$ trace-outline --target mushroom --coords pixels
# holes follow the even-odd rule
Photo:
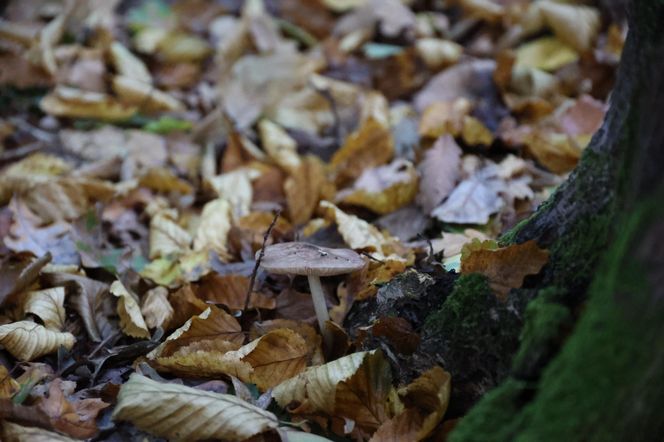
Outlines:
[[[324,338],[326,345],[330,346],[332,338],[325,325],[329,318],[324,294],[320,280],[320,276],[334,276],[349,273],[361,269],[366,264],[360,255],[350,249],[333,249],[302,242],[277,243],[266,247],[265,247],[261,265],[266,270],[274,274],[295,275],[307,275],[315,311],[319,326]]]

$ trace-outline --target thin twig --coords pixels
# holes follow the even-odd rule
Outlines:
[[[259,266],[264,255],[264,251],[267,240],[268,240],[272,230],[276,224],[279,217],[281,213],[281,210],[276,210],[274,218],[265,233],[260,251],[251,274],[248,290],[245,298],[245,302],[243,311],[247,311],[250,301],[250,300]]]

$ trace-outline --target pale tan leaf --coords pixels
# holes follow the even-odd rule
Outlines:
[[[170,321],[174,314],[174,310],[168,300],[168,290],[164,287],[158,286],[148,291],[143,298],[141,308],[141,312],[145,319],[146,325],[150,328],[160,327],[165,328],[166,324]]]
[[[429,68],[434,69],[449,65],[454,64],[459,60],[463,52],[463,47],[452,41],[434,38],[421,38],[416,41],[415,47],[419,56],[423,59]]]
[[[244,167],[214,177],[208,180],[210,185],[220,198],[223,198],[229,201],[235,218],[240,218],[250,213],[250,208],[253,197],[252,181],[259,177],[260,173],[256,169]]]
[[[133,374],[120,390],[116,407],[113,414],[113,420],[127,420],[143,430],[159,436],[175,440],[223,439],[233,441],[241,441],[263,432],[278,428],[278,418],[273,414],[233,396],[209,392],[175,384],[158,383],[138,374]]]
[[[65,289],[61,286],[52,288],[29,292],[24,299],[23,310],[24,314],[30,313],[39,317],[47,329],[62,331],[65,323],[65,311],[64,307]]]
[[[123,45],[118,42],[113,42],[110,46],[110,54],[111,60],[114,65],[116,70],[119,74],[148,84],[152,83],[152,77],[144,63]]]
[[[139,185],[160,192],[178,192],[182,194],[190,194],[194,192],[193,186],[188,182],[180,178],[169,169],[162,167],[148,169],[139,179]]]
[[[3,440],[9,442],[77,442],[79,440],[40,428],[36,427],[29,427],[16,424],[6,420],[2,422],[2,432]]]
[[[181,254],[189,249],[192,240],[190,234],[176,223],[174,218],[174,214],[169,211],[161,211],[152,218],[150,224],[149,252],[150,259],[167,257],[172,254]]]
[[[228,234],[231,229],[233,215],[230,201],[223,198],[218,198],[207,203],[203,208],[200,222],[194,240],[194,250],[213,250],[222,258],[228,255],[227,245],[228,241]]]
[[[579,52],[587,51],[592,48],[592,45],[599,31],[601,24],[600,12],[596,8],[580,5],[567,4],[551,1],[542,1],[536,3],[540,10],[545,24],[552,29],[556,36]]]
[[[75,342],[75,338],[71,333],[49,330],[42,326],[31,321],[24,320],[0,326],[0,344],[15,357],[22,361],[30,361],[39,357],[56,351],[62,344],[68,351],[72,348]]]
[[[122,102],[132,106],[136,106],[143,112],[149,113],[163,111],[178,111],[183,109],[183,104],[175,98],[167,93],[160,90],[151,85],[127,76],[117,75],[112,79],[112,86],[114,91]]]
[[[267,119],[263,119],[258,123],[262,144],[264,149],[272,160],[279,166],[287,172],[294,173],[300,165],[301,161],[297,153],[297,143],[283,128]]]
[[[120,281],[115,281],[111,284],[110,291],[114,296],[118,297],[117,311],[120,318],[120,325],[123,333],[129,336],[137,338],[149,338],[150,334],[137,301],[134,296],[130,293]]]

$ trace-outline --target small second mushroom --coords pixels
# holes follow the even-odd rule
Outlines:
[[[302,242],[276,243],[265,248],[261,266],[266,270],[274,274],[295,275],[307,275],[315,311],[320,329],[326,344],[330,346],[332,338],[327,330],[326,326],[329,316],[324,294],[320,280],[320,276],[334,276],[349,273],[361,269],[366,264],[361,256],[350,249],[333,249]]]

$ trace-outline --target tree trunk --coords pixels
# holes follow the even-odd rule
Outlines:
[[[664,124],[661,114],[664,102],[664,0],[634,0],[629,11],[630,29],[609,111],[601,130],[596,134],[572,177],[531,217],[502,238],[503,243],[519,243],[532,239],[551,251],[551,260],[540,280],[526,288],[510,292],[513,311],[520,312],[526,304],[523,329],[509,324],[496,340],[506,343],[520,332],[518,351],[496,356],[500,367],[511,365],[499,386],[491,391],[463,418],[450,437],[452,441],[497,440],[545,441],[550,440],[656,440],[664,437],[664,423],[660,411],[664,403],[664,289]],[[464,276],[428,326],[423,345],[430,354],[442,348],[444,353],[456,344],[440,334],[441,330],[456,332],[462,329],[462,318],[450,326],[451,316],[443,314],[450,299],[472,300],[459,285],[470,281]],[[479,393],[486,376],[457,373],[461,383]],[[492,321],[491,307],[485,307],[485,321]],[[474,298],[484,289],[475,282]],[[491,351],[491,347],[478,347],[475,352]]]

